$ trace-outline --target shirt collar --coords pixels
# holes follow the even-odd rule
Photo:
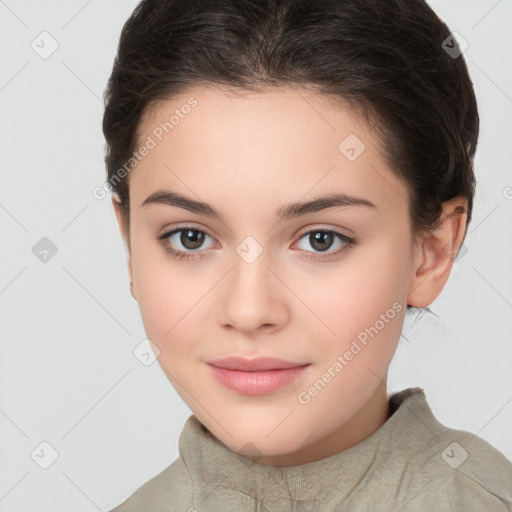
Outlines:
[[[404,434],[417,424],[426,426],[435,419],[427,402],[422,388],[409,388],[390,396],[388,401],[390,417],[378,430],[361,442],[341,452],[320,460],[296,466],[279,467],[260,464],[232,451],[216,439],[195,415],[188,417],[179,439],[179,449],[180,455],[191,476],[194,491],[194,503],[205,502],[209,511],[229,501],[248,506],[256,500],[269,509],[288,510],[292,501],[321,500],[326,493],[334,493],[342,499],[354,492],[374,464],[389,456],[391,452],[400,449]]]

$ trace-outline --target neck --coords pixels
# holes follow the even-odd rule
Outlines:
[[[381,383],[368,400],[353,417],[334,431],[319,440],[292,453],[264,456],[258,459],[258,463],[266,465],[279,466],[295,466],[323,459],[345,450],[361,442],[370,436],[382,426],[390,417],[385,383]]]

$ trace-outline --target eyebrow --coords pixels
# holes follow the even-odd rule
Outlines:
[[[276,212],[277,219],[284,220],[295,218],[311,213],[334,207],[364,206],[377,209],[376,205],[367,199],[356,197],[341,193],[333,193],[305,202],[299,202],[289,203],[279,208]],[[197,214],[201,214],[219,219],[226,222],[224,215],[217,209],[208,203],[195,200],[175,192],[160,190],[154,192],[147,197],[140,206],[142,207],[151,204],[160,204],[182,208]]]

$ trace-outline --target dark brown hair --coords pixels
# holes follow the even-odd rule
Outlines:
[[[107,181],[119,196],[127,224],[129,220],[129,195],[128,178],[120,180],[116,173],[127,163],[139,144],[138,131],[144,116],[160,100],[167,100],[199,84],[214,84],[232,91],[259,91],[270,86],[293,85],[315,90],[351,106],[377,127],[388,164],[410,191],[409,211],[412,235],[433,229],[441,218],[443,202],[458,196],[468,198],[467,225],[471,219],[475,186],[473,159],[478,139],[479,121],[474,91],[463,56],[445,51],[443,42],[450,41],[450,47],[459,48],[448,28],[423,0],[142,0],[123,27],[117,54],[105,94],[103,129],[106,140]]]

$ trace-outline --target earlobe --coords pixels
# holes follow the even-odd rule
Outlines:
[[[112,199],[112,204],[116,218],[118,226],[122,236],[123,240],[126,245],[127,237],[126,228],[126,224],[123,213],[122,209],[122,205],[117,194],[113,192]]]
[[[132,277],[131,266],[130,261],[128,264],[128,269],[130,276],[130,292],[132,296],[136,301],[137,299],[137,298],[135,294]]]
[[[443,203],[443,214],[438,226],[435,230],[426,234],[417,250],[407,300],[408,305],[420,308],[428,306],[440,295],[449,277],[455,259],[465,237],[467,218],[467,199],[458,197]]]
[[[127,269],[130,281],[130,292],[133,298],[137,300],[134,289],[133,280],[133,274],[131,262],[131,255],[129,238],[127,230],[128,230],[126,221],[125,216],[123,212],[121,203],[118,195],[114,193],[112,197],[112,203],[121,235],[124,243],[127,256]]]
[[[129,236],[127,223],[123,209],[122,204],[119,200],[117,194],[114,193],[112,197],[112,204],[115,214],[117,222],[127,253],[129,254],[130,250],[129,241]]]

